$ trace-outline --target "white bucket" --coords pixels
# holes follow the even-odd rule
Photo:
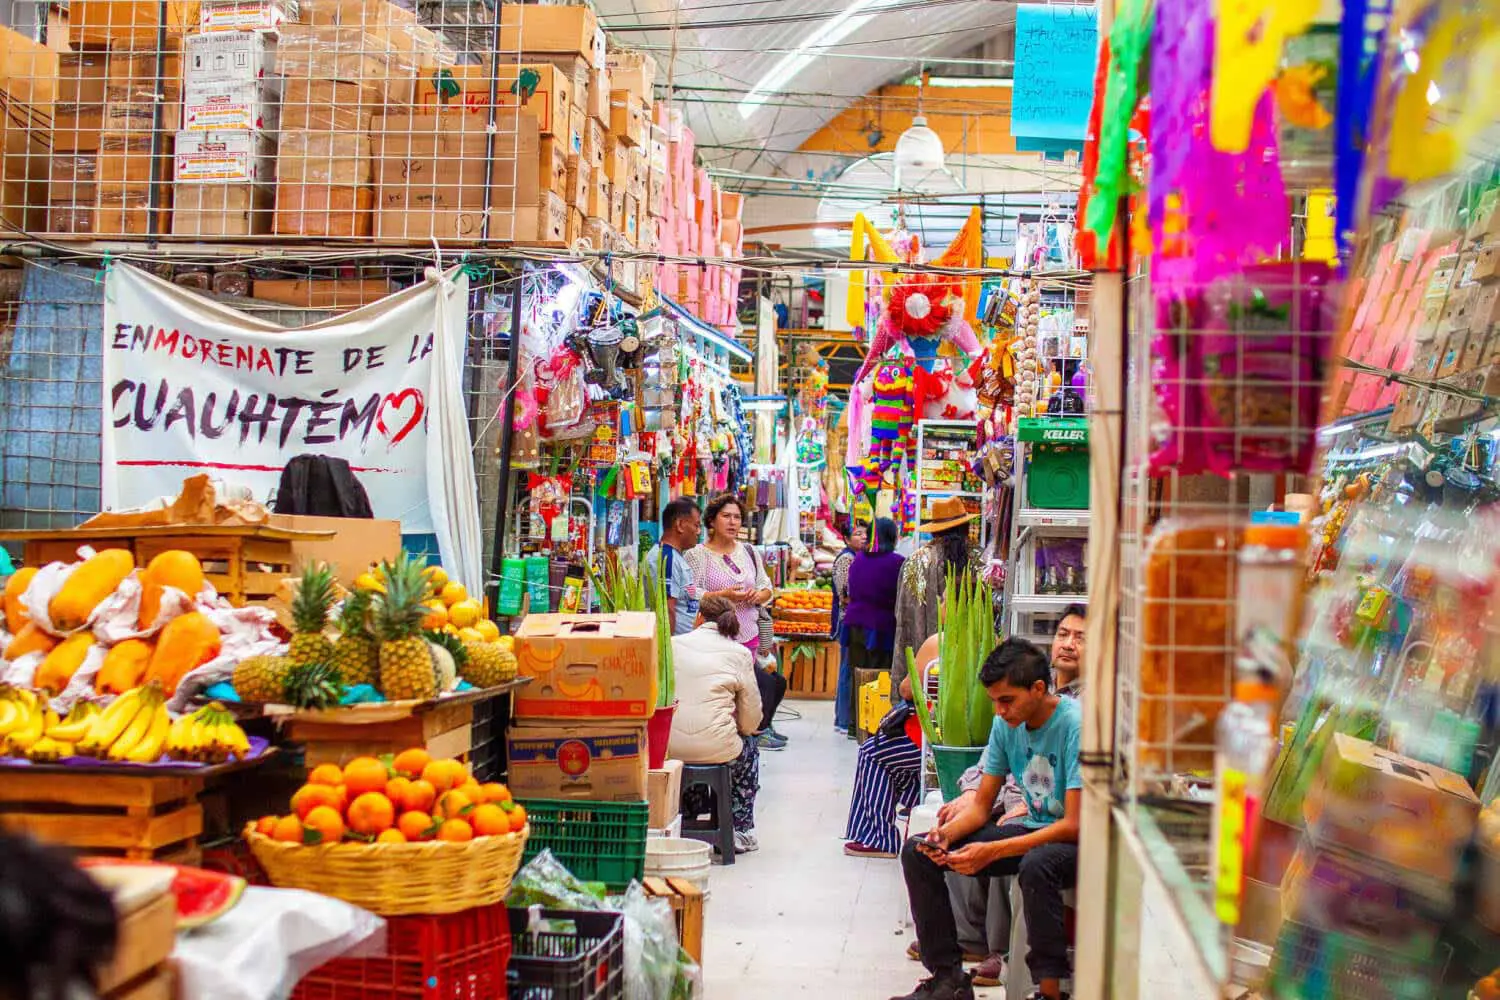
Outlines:
[[[707,893],[712,859],[712,846],[696,839],[669,838],[649,838],[646,843],[646,855],[645,872],[647,876],[683,878]]]

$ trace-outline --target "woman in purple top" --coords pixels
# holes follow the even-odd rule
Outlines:
[[[839,689],[841,696],[848,692],[850,718],[857,720],[857,712],[853,703],[856,697],[855,670],[890,670],[895,628],[895,611],[900,573],[905,558],[894,551],[898,540],[897,527],[891,518],[877,518],[874,524],[873,540],[869,550],[857,552],[849,569],[847,606],[843,610],[839,639],[844,649]],[[850,726],[850,736],[854,735],[855,726]]]

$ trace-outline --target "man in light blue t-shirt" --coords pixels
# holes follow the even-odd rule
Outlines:
[[[685,558],[686,552],[698,544],[701,531],[701,514],[692,501],[679,497],[666,504],[661,513],[661,544],[652,548],[645,557],[644,565],[650,573],[655,574],[658,566],[664,559],[667,565],[665,584],[673,636],[693,632],[700,601],[700,596]]]
[[[962,968],[962,956],[945,878],[946,871],[978,877],[1018,876],[1028,932],[1028,966],[1042,999],[1060,1000],[1061,980],[1070,975],[1062,894],[1076,884],[1082,780],[1079,764],[1081,716],[1076,699],[1061,697],[1050,688],[1051,669],[1044,651],[1024,639],[1010,638],[993,650],[980,670],[980,680],[994,704],[996,714],[984,759],[986,769],[973,800],[923,838],[913,837],[902,847],[901,860],[916,927],[921,959],[932,976],[902,1000],[973,1000],[973,988]],[[1018,821],[999,826],[990,824],[992,807],[1008,775],[1015,774],[1027,811]]]

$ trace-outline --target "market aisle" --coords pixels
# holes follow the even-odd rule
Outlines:
[[[855,744],[833,732],[831,702],[788,702],[803,718],[776,724],[792,740],[786,752],[764,754],[757,822],[761,849],[729,867],[714,866],[706,915],[705,1000],[764,1000],[768,997],[811,996],[841,1000],[881,1000],[912,988],[922,969],[903,955],[912,932],[900,923],[906,912],[905,893],[895,861],[854,859],[842,855],[842,836],[855,760]],[[1172,956],[1173,943],[1156,936],[1149,916],[1143,923],[1142,996],[1157,1000],[1200,1000],[1205,995]],[[985,1000],[1003,1000],[1003,989],[976,991]],[[1143,900],[1148,914],[1154,902]]]

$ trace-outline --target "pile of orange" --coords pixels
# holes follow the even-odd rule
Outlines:
[[[832,610],[833,596],[831,590],[806,589],[784,590],[776,600],[775,607],[800,611]]]
[[[527,815],[504,784],[477,782],[462,761],[432,758],[424,749],[414,748],[388,758],[359,757],[342,766],[321,763],[309,773],[306,783],[291,796],[289,815],[262,817],[255,825],[256,832],[276,840],[311,845],[342,842],[401,843],[437,840],[463,842],[486,836],[509,835],[523,830]]]

